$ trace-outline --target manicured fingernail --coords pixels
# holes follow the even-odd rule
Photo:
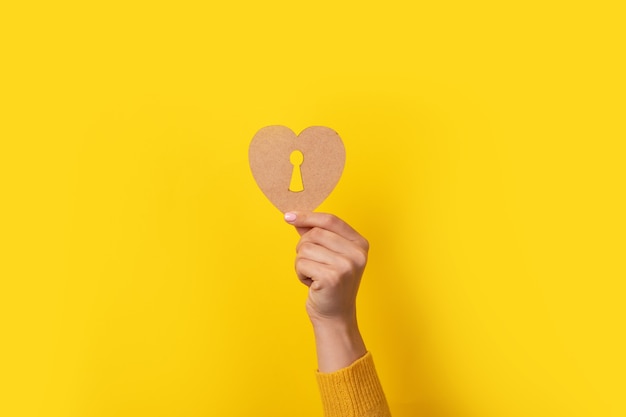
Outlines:
[[[291,212],[286,212],[284,216],[285,221],[290,222],[291,222],[295,221],[296,217],[296,214]]]

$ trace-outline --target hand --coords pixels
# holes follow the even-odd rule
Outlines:
[[[369,246],[368,241],[342,220],[331,214],[306,212],[291,212],[285,214],[285,221],[295,226],[301,237],[296,249],[297,253],[295,265],[297,275],[301,282],[309,287],[306,309],[313,325],[316,337],[319,369],[323,372],[329,372],[345,367],[367,352],[358,329],[356,317],[356,298],[361,278],[366,265]]]
[[[300,240],[296,248],[297,254],[295,265],[299,280],[310,288],[306,305],[308,314],[312,321],[335,319],[346,320],[352,319],[356,314],[355,303],[362,274],[366,265],[369,246],[368,242],[347,224],[332,214],[296,212],[298,213],[288,213],[285,217],[288,222],[296,227],[301,236]],[[295,220],[287,220],[295,215]]]

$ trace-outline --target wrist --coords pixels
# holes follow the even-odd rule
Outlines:
[[[308,315],[315,333],[321,332],[344,333],[353,333],[358,332],[358,325],[356,317],[356,314],[350,314],[343,316],[338,316],[328,317],[313,315]]]

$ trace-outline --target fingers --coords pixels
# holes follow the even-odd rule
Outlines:
[[[296,272],[299,279],[302,283],[309,287],[316,283],[317,287],[314,287],[314,289],[318,289],[320,285],[319,282],[321,279],[327,275],[327,266],[318,262],[313,261],[305,258],[297,257],[296,259],[295,266]]]
[[[326,247],[313,242],[307,239],[309,233],[319,229],[313,229],[303,236],[297,248],[297,254],[295,266],[298,277],[305,285],[317,284],[317,287],[312,286],[313,289],[321,288],[327,284],[334,285],[341,280],[353,278],[355,274],[360,276],[367,262],[367,252],[353,243],[346,240],[349,244],[347,247],[341,249],[343,253],[336,252]],[[345,240],[337,235],[333,235],[340,239]]]
[[[296,249],[297,253],[295,267],[299,280],[310,288],[309,298],[314,297],[316,305],[320,304],[337,306],[346,304],[346,300],[353,300],[356,296],[360,279],[366,264],[369,244],[360,234],[342,220],[331,214],[306,212],[289,212],[285,214],[285,221],[294,226],[301,236]]]
[[[339,262],[341,257],[346,257],[353,260],[357,265],[364,264],[367,259],[367,248],[362,246],[361,242],[354,242],[330,231],[318,228],[313,228],[302,235],[296,249],[297,253],[326,264],[333,264]],[[320,248],[324,249],[323,252]]]
[[[301,235],[309,232],[314,228],[318,228],[332,232],[348,240],[356,243],[366,251],[369,247],[368,242],[357,232],[350,226],[342,220],[332,214],[309,212],[294,211],[285,213],[285,221],[295,227]]]
[[[296,249],[298,257],[308,259],[312,261],[327,265],[331,265],[337,262],[340,255],[336,252],[322,245],[320,245],[311,241],[304,240],[304,236],[298,244]]]

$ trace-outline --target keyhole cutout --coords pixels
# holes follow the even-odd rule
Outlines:
[[[290,155],[290,162],[293,166],[293,169],[289,189],[289,191],[294,192],[300,192],[304,190],[304,187],[301,172],[300,166],[303,162],[304,158],[302,152],[298,150],[294,150]]]

